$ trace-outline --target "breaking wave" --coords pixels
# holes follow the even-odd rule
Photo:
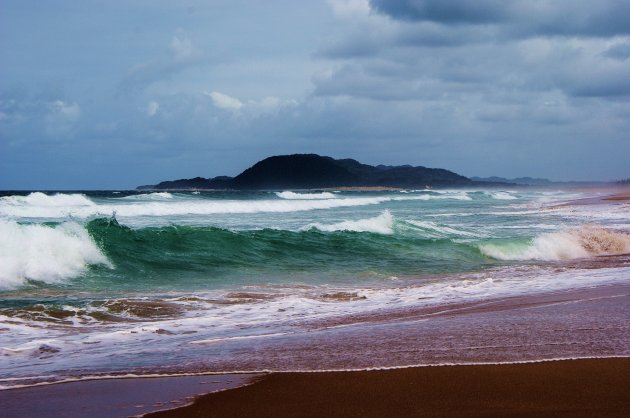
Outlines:
[[[84,227],[74,222],[63,223],[55,227],[30,224],[24,225],[11,221],[0,221],[0,289],[11,289],[23,285],[30,280],[39,281],[51,284],[63,282],[68,279],[76,277],[83,273],[89,265],[100,265],[112,266],[107,258],[101,251]]]
[[[17,195],[0,197],[0,205],[7,207],[47,207],[51,208],[58,207],[92,207],[97,205],[83,194],[64,194],[60,193],[52,195],[48,195],[41,192],[33,192],[26,196]]]
[[[578,228],[563,231],[540,234],[532,240],[524,242],[513,242],[483,244],[478,247],[484,255],[501,260],[543,260],[547,261],[560,260],[566,260],[607,255],[618,255],[630,252],[630,234],[612,231],[601,227],[589,225],[584,225]]]
[[[123,199],[112,199],[112,203],[96,204],[84,195],[76,194],[67,195],[61,194],[50,196],[39,192],[23,196],[10,196],[0,198],[0,215],[12,218],[34,218],[65,219],[69,217],[85,219],[92,217],[109,217],[114,214],[119,217],[152,216],[204,215],[221,214],[284,213],[343,207],[374,205],[392,200],[384,196],[329,198],[236,200],[204,199],[173,199],[169,193],[156,193],[141,195],[145,199],[139,199],[135,196],[136,201],[121,204],[114,201]]]
[[[334,199],[338,197],[331,192],[311,193],[298,193],[290,191],[284,191],[274,193],[280,198],[290,200],[307,200],[330,199]]]
[[[484,235],[476,232],[472,232],[454,228],[450,226],[429,221],[424,221],[408,220],[407,223],[421,230],[424,236],[428,238],[452,238],[453,236],[458,237],[483,237]]]
[[[394,219],[390,212],[387,210],[380,215],[376,217],[366,219],[342,221],[342,222],[331,224],[327,224],[315,223],[308,225],[306,229],[317,229],[326,232],[344,231],[359,232],[368,232],[387,235],[393,234],[393,227]]]
[[[119,199],[130,200],[158,200],[173,199],[173,194],[166,192],[155,192],[151,193],[134,195],[127,196]]]
[[[509,192],[503,191],[497,191],[493,192],[487,192],[490,197],[497,200],[514,200],[518,199],[517,197],[513,195]]]

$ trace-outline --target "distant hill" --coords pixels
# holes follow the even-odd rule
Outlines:
[[[470,179],[477,182],[503,183],[509,183],[521,185],[534,185],[538,186],[551,185],[553,182],[547,179],[543,178],[522,177],[509,179],[502,177],[493,176],[491,177],[471,177]]]
[[[505,185],[508,184],[522,186],[543,187],[566,187],[570,188],[583,187],[598,187],[609,186],[622,183],[618,182],[602,181],[554,181],[543,178],[521,177],[509,179],[502,177],[493,176],[491,177],[471,177],[470,179],[478,185],[483,185],[490,184],[494,185],[501,184]]]
[[[156,185],[141,186],[137,189],[157,189],[161,190],[194,189],[274,190],[279,189],[304,189],[346,187],[392,187],[409,188],[474,186],[476,182],[448,170],[406,165],[400,166],[371,166],[352,159],[334,159],[330,157],[313,154],[295,154],[291,155],[273,156],[258,162],[235,177],[222,176],[208,179],[200,177],[162,182]]]

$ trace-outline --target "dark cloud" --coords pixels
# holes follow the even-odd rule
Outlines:
[[[621,43],[617,43],[611,46],[604,51],[604,55],[610,58],[613,58],[622,61],[627,60],[630,56],[630,42],[623,42]]]
[[[371,4],[377,10],[398,19],[439,22],[444,23],[472,23],[477,24],[498,22],[506,19],[509,14],[504,1],[498,0],[477,0],[473,1],[461,0],[372,0]]]
[[[38,7],[24,6],[25,14],[0,14],[1,26],[10,36],[0,37],[3,64],[0,68],[0,180],[4,188],[131,187],[172,178],[234,174],[258,160],[272,154],[312,152],[339,157],[350,157],[374,164],[414,164],[448,168],[465,175],[542,176],[558,179],[606,179],[628,177],[626,156],[630,153],[630,47],[628,1],[600,0],[514,1],[394,1],[334,0],[325,2],[286,2],[281,4],[224,1],[219,5],[200,1],[174,8],[169,1],[149,5],[111,2],[101,8],[84,7],[80,19],[68,22],[65,36],[59,37],[49,24],[60,6],[38,14]],[[138,33],[131,29],[142,21],[151,23]],[[89,17],[101,23],[90,33]],[[153,11],[152,20],[144,19],[146,9]],[[76,2],[61,0],[72,11]],[[48,36],[51,44],[40,44]]]
[[[544,1],[510,0],[372,0],[371,4],[375,10],[397,20],[423,22],[433,22],[445,25],[497,25],[502,27],[504,36],[509,35],[519,37],[552,35],[575,36],[607,36],[630,33],[630,3],[624,0],[550,0]]]

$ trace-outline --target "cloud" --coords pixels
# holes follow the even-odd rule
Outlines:
[[[630,18],[630,3],[623,0],[601,0],[597,1],[583,0],[477,0],[473,1],[463,0],[371,0],[372,9],[398,20],[414,22],[432,22],[444,25],[497,25],[501,27],[503,36],[509,35],[519,37],[552,35],[571,36],[608,36],[630,33],[630,27],[627,23]]]
[[[202,57],[202,53],[201,50],[194,46],[191,40],[182,32],[179,34],[174,36],[169,44],[169,48],[172,54],[172,60],[175,62],[185,63],[186,62],[193,62]]]
[[[212,92],[204,92],[203,94],[211,98],[215,106],[222,109],[233,110],[239,110],[244,104],[238,99],[225,94],[218,92],[214,91]]]
[[[150,117],[154,116],[157,112],[159,109],[159,103],[155,101],[151,101],[147,104],[146,113],[146,114]]]
[[[615,98],[630,96],[629,78],[624,75],[630,73],[629,51],[630,37],[622,33],[630,31],[630,25],[618,25],[619,15],[630,17],[628,3],[611,0],[596,2],[536,1],[515,0],[509,1],[402,0],[388,1],[372,0],[371,5],[373,12],[366,16],[356,17],[348,27],[318,53],[323,57],[337,61],[338,65],[313,77],[314,95],[325,97],[353,97],[377,100],[438,100],[442,97],[459,97],[461,101],[465,95],[495,97],[497,91],[509,91],[515,96],[531,91],[546,92],[558,90],[571,97]]]
[[[339,17],[357,16],[366,15],[370,13],[371,9],[370,5],[369,0],[328,0],[328,4],[330,5],[332,9],[334,14]]]
[[[616,43],[612,45],[604,51],[604,55],[610,58],[616,59],[617,60],[624,61],[630,58],[630,39],[629,41]]]
[[[78,103],[68,103],[61,100],[56,100],[50,104],[52,112],[61,115],[65,119],[72,122],[76,121],[79,117],[81,112]]]
[[[554,178],[628,178],[626,155],[630,154],[630,46],[627,1],[545,0],[466,1],[332,0],[325,2],[288,2],[284,5],[248,3],[248,14],[240,3],[228,2],[220,8],[194,3],[194,13],[174,2],[153,2],[151,7],[124,5],[129,19],[117,20],[121,7],[85,8],[84,18],[70,22],[61,32],[49,31],[49,24],[61,20],[58,6],[38,15],[40,25],[27,24],[40,9],[5,15],[8,31],[0,84],[0,178],[7,187],[131,187],[171,178],[236,174],[248,165],[271,154],[313,152],[339,157],[352,157],[368,163],[413,164],[448,168],[466,175],[544,176]],[[107,10],[102,31],[94,32],[89,43],[73,42]],[[50,43],[37,44],[31,31],[50,36]],[[36,62],[51,63],[46,72],[39,71]],[[77,72],[67,73],[70,58]],[[24,84],[25,92],[9,86]]]
[[[477,0],[473,1],[459,0],[372,0],[372,5],[374,9],[398,19],[441,22],[446,23],[490,23],[504,20],[508,13],[506,5],[509,1],[497,0]]]
[[[207,64],[202,50],[196,47],[184,32],[180,30],[171,40],[168,45],[169,55],[164,57],[150,61],[136,64],[130,68],[119,86],[119,93],[138,92],[157,82],[168,80],[188,69]]]

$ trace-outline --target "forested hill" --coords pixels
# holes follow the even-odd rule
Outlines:
[[[159,189],[163,190],[192,189],[276,190],[281,189],[304,189],[346,187],[384,187],[411,188],[465,186],[474,184],[473,180],[444,169],[405,165],[401,166],[367,165],[352,159],[334,159],[330,157],[313,154],[294,154],[292,155],[272,156],[258,162],[235,177],[222,176],[208,179],[200,177],[162,182],[156,185],[140,186],[139,189]]]

